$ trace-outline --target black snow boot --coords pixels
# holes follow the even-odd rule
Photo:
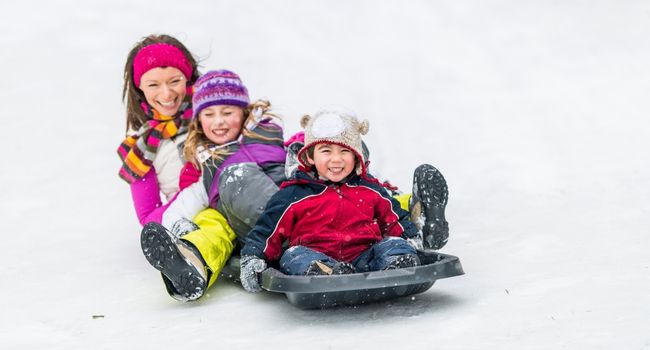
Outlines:
[[[448,196],[448,188],[445,180],[442,174],[434,167],[428,164],[424,164],[415,169],[414,175],[412,196],[409,205],[409,209],[411,216],[411,220],[422,234],[424,247],[437,250],[443,247],[447,242],[449,234],[448,224],[445,218],[445,208],[447,204]]]
[[[398,269],[402,268],[415,267],[420,265],[420,261],[417,255],[409,254],[405,254],[392,257],[394,258],[387,266],[382,269],[385,270],[389,270]]]
[[[356,272],[354,267],[352,264],[345,262],[337,262],[332,268],[332,275],[352,274]]]
[[[309,276],[328,275],[334,275],[351,274],[356,272],[353,265],[346,262],[337,262],[331,267],[319,260],[315,260],[310,263],[305,275]]]
[[[181,239],[177,240],[160,224],[151,222],[145,225],[141,233],[141,244],[142,250],[148,262],[155,268],[161,272],[168,292],[175,299],[183,301],[191,301],[200,298],[204,293],[207,287],[207,278],[206,265],[197,249],[190,243]]]
[[[307,276],[329,275],[333,274],[332,273],[332,268],[321,261],[319,260],[315,260],[310,263],[310,264],[305,274]]]

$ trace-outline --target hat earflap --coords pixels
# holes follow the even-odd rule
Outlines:
[[[367,120],[363,120],[359,125],[359,132],[361,135],[365,135],[368,133],[369,129],[369,121]]]

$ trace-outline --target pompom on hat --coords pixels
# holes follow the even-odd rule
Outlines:
[[[356,171],[359,176],[365,174],[365,165],[366,161],[363,150],[361,135],[367,134],[369,127],[369,123],[366,119],[360,122],[354,112],[339,106],[329,106],[319,110],[313,117],[308,115],[302,117],[300,122],[305,131],[305,144],[298,154],[298,159],[303,167],[307,168],[311,167],[307,159],[307,151],[312,147],[320,143],[334,144],[345,147],[353,151],[358,161]]]
[[[205,108],[216,105],[234,105],[242,108],[246,108],[250,102],[247,88],[243,84],[239,76],[233,72],[226,70],[214,70],[208,72],[203,75],[195,82],[193,90],[192,102],[194,110],[193,114],[195,117]]]
[[[193,70],[192,66],[184,54],[178,47],[164,43],[158,43],[146,46],[139,50],[133,61],[133,80],[136,86],[140,87],[142,76],[149,70],[160,67],[173,67],[179,69],[183,74],[187,80],[191,79]]]

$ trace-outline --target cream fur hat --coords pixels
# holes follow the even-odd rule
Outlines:
[[[366,120],[359,122],[355,113],[342,107],[334,106],[330,106],[321,109],[313,116],[306,115],[302,117],[300,122],[305,131],[305,144],[298,154],[298,159],[303,167],[308,168],[311,166],[308,162],[307,157],[307,150],[317,144],[322,143],[336,144],[348,148],[354,152],[358,161],[357,164],[356,173],[360,175],[365,172],[365,164],[366,160],[363,156],[361,135],[367,134],[369,127],[369,122]]]

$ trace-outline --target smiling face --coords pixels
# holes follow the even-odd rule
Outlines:
[[[179,69],[172,67],[158,67],[150,70],[143,74],[141,80],[139,88],[143,91],[147,103],[155,109],[162,115],[171,116],[175,115],[180,107],[187,93],[186,86],[186,79],[183,73]]]
[[[235,140],[241,132],[244,119],[244,112],[241,107],[229,105],[214,105],[201,110],[198,117],[203,131],[208,139],[215,144],[220,145]]]
[[[319,143],[314,146],[313,159],[307,152],[307,159],[310,164],[316,167],[319,176],[326,178],[333,182],[339,182],[345,179],[355,168],[355,162],[356,158],[354,152],[347,148],[335,144]]]

